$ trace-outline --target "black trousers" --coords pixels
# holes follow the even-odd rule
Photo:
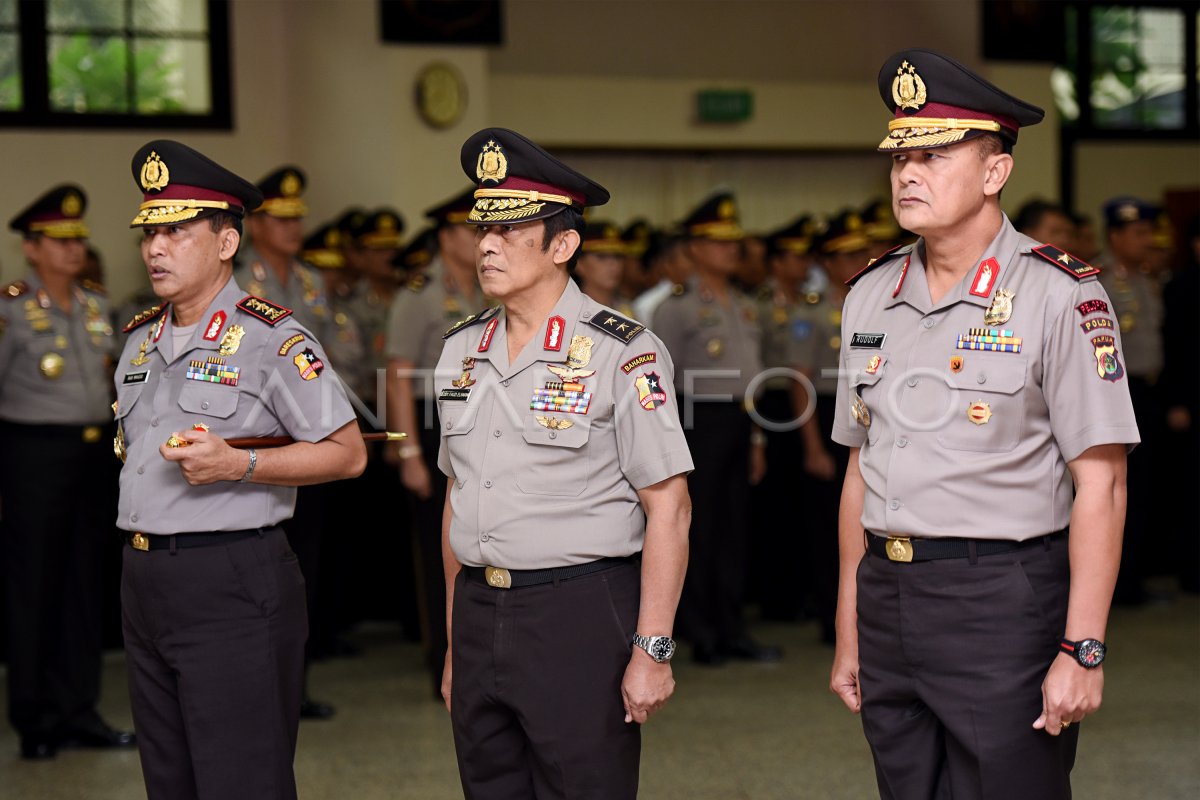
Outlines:
[[[640,595],[640,568],[631,563],[575,579],[519,589],[498,590],[458,575],[453,602],[452,724],[461,779],[466,800],[546,800],[551,797],[575,800],[631,800],[637,796],[640,749],[640,726],[625,723],[620,685],[631,655],[630,640],[635,631]]]
[[[866,554],[858,567],[858,628],[863,727],[874,758],[881,797],[885,800],[1056,800],[1070,798],[1070,774],[1074,761],[1080,725],[1073,725],[1056,738],[1030,727],[1042,711],[1041,683],[1058,652],[1058,641],[1064,630],[1069,587],[1068,537],[1059,537],[1047,548],[1038,546],[1007,554],[906,564]]]
[[[685,432],[696,470],[689,476],[689,491],[693,507],[688,568],[679,610],[680,633],[697,645],[712,647],[744,637],[743,603],[746,574],[746,527],[749,493],[748,478],[751,422],[739,403],[702,403],[695,406],[693,427]]]
[[[441,529],[447,482],[437,465],[440,434],[435,411],[432,426],[421,428],[420,439],[423,459],[431,477],[431,496],[424,501],[409,493],[413,538],[414,575],[421,620],[421,632],[426,661],[435,696],[440,696],[440,687],[447,649],[445,580],[441,547]]]
[[[51,737],[56,731],[93,715],[100,691],[102,610],[100,582],[104,546],[115,547],[115,487],[107,461],[112,458],[111,435],[90,443],[83,440],[83,427],[1,423],[0,434],[0,498],[4,507],[0,535],[8,642],[8,717],[20,736]]]
[[[307,631],[304,582],[295,556],[280,528],[271,528],[252,538],[204,547],[144,552],[125,547],[121,593],[132,709],[149,800],[294,800],[297,795],[292,765],[296,746],[303,677],[303,652]]]

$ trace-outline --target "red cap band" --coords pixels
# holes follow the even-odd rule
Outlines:
[[[171,183],[160,192],[144,194],[144,201],[178,200],[182,201],[195,200],[214,202],[228,202],[232,208],[242,209],[243,205],[242,200],[235,196],[200,187]]]
[[[911,114],[904,113],[897,107],[895,117],[901,119],[928,117],[937,118],[951,118],[995,121],[1005,128],[1014,132],[1018,131],[1020,126],[1016,119],[1004,115],[990,114],[974,110],[933,102],[924,105],[918,112]]]
[[[583,196],[563,188],[514,176],[507,179],[494,188],[501,190],[532,191],[568,196],[580,207],[587,205]]]

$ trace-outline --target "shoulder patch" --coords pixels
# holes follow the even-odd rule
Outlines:
[[[85,279],[81,283],[82,288],[94,294],[102,296],[107,296],[107,290],[103,285],[94,281]]]
[[[476,314],[473,314],[456,323],[443,334],[442,338],[446,339],[458,332],[473,325],[487,320],[499,312],[501,306],[496,306],[484,310]]]
[[[253,295],[248,295],[236,304],[236,307],[243,311],[273,327],[292,314],[292,310],[275,304]]]
[[[135,315],[122,329],[125,334],[154,319],[159,316],[161,312],[165,310],[166,305],[155,305],[148,309],[142,311]]]
[[[14,298],[19,297],[29,292],[29,285],[24,281],[19,280],[11,283],[6,286],[3,291],[3,296]]]
[[[1101,270],[1069,254],[1065,251],[1051,244],[1045,244],[1039,247],[1033,248],[1031,252],[1037,255],[1079,280],[1100,274]]]
[[[908,254],[911,250],[912,245],[899,245],[883,253],[879,256],[868,261],[866,266],[845,282],[845,285],[852,286],[863,276],[874,269],[892,260],[902,254]]]
[[[603,310],[588,319],[586,323],[627,344],[646,329],[644,325],[621,316],[611,311]]]

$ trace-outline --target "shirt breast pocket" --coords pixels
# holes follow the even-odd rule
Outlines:
[[[518,488],[525,494],[568,497],[578,496],[587,488],[589,468],[586,446],[590,435],[591,420],[584,416],[572,415],[554,419],[556,424],[571,422],[570,427],[554,429],[542,426],[534,416],[526,418],[523,434],[526,445],[519,459],[515,478]]]
[[[853,416],[853,412],[855,397],[861,397],[869,415],[876,415],[883,407],[883,388],[878,385],[887,367],[887,354],[874,354],[868,355],[852,355],[847,357],[846,366],[849,373],[848,381],[849,395],[846,399],[846,407],[851,416],[847,424],[862,426],[862,422]],[[880,425],[875,424],[865,427],[868,443],[873,444],[879,436]]]
[[[194,381],[186,381],[180,392],[179,403],[182,410],[190,414],[196,414],[223,419],[227,419],[233,415],[237,408],[239,392],[233,386]]]
[[[468,436],[475,427],[478,407],[452,401],[440,401],[439,406],[439,420],[446,449],[449,454],[451,465],[457,480],[461,482],[466,480],[478,471],[472,472],[470,466],[470,440]]]
[[[1023,390],[1027,379],[1027,363],[1024,359],[999,355],[993,359],[975,358],[974,369],[949,376],[955,403],[948,422],[938,435],[938,442],[948,449],[988,453],[1010,452],[1018,445],[1024,427],[1025,407]]]

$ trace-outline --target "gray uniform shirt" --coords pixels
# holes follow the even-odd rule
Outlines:
[[[1112,254],[1105,252],[1096,261],[1103,270],[1099,278],[1110,298],[1119,323],[1125,348],[1125,363],[1131,374],[1155,382],[1163,367],[1163,347],[1162,334],[1163,310],[1162,287],[1154,276],[1144,274],[1137,270],[1122,269]]]
[[[436,258],[425,274],[397,292],[388,315],[385,353],[387,357],[409,361],[418,369],[431,371],[437,366],[444,344],[442,337],[446,330],[473,310],[469,300],[447,281],[444,264]],[[434,385],[431,372],[428,376],[417,375],[412,378],[415,397],[424,399],[433,393]]]
[[[749,382],[762,371],[760,351],[760,330],[754,302],[731,287],[728,306],[722,305],[693,278],[682,293],[669,295],[655,311],[653,327],[674,357],[679,369],[675,389],[679,393],[689,392],[693,395],[725,395],[730,401],[742,403]]]
[[[765,368],[785,368],[811,371],[816,393],[832,396],[836,390],[836,375],[840,350],[840,332],[841,310],[833,306],[829,300],[815,292],[806,293],[793,302],[775,289],[775,284],[772,280],[760,295],[758,311],[762,329],[762,360]],[[767,388],[788,389],[792,382],[789,378],[768,379]],[[830,377],[823,376],[827,370]]]
[[[641,551],[645,534],[645,516],[636,491],[694,468],[680,423],[674,392],[672,359],[660,340],[642,326],[620,317],[584,295],[570,280],[542,330],[509,365],[505,313],[497,308],[449,336],[437,368],[438,405],[442,428],[439,467],[453,481],[450,493],[453,516],[449,542],[461,564],[522,569],[548,568],[584,563],[605,557],[625,557]]]
[[[105,297],[80,287],[74,287],[70,314],[54,303],[33,271],[22,281],[10,284],[0,294],[0,419],[25,424],[88,425],[104,424],[110,418],[112,395],[110,368],[115,342]]]
[[[317,442],[356,418],[336,375],[325,363],[322,345],[293,318],[259,306],[256,314],[238,307],[245,294],[231,278],[202,316],[188,344],[178,352],[173,352],[169,306],[132,330],[116,370],[117,412],[127,455],[120,477],[118,528],[152,534],[249,529],[276,524],[292,516],[296,488],[224,481],[196,487],[186,482],[177,464],[163,459],[158,449],[174,431],[189,431],[195,423],[203,423],[222,438],[288,435],[299,441]]]
[[[858,461],[866,485],[862,525],[878,534],[1023,540],[1066,528],[1071,517],[1072,481],[1066,464],[1094,445],[1139,442],[1124,371],[1119,329],[1102,286],[1094,277],[1078,277],[1063,270],[1087,266],[1069,256],[1062,270],[1032,250],[1038,243],[1018,233],[1006,219],[979,266],[935,305],[931,302],[922,259],[923,241],[895,252],[859,279],[845,302],[837,409],[832,438],[840,444],[861,448]],[[1009,319],[984,321],[989,308],[1003,313],[1003,292],[1011,292]],[[870,427],[857,420],[852,410],[856,395],[869,411]]]
[[[297,260],[292,261],[287,284],[282,283],[275,272],[250,245],[246,247],[238,254],[234,277],[238,284],[246,288],[247,293],[291,309],[296,320],[323,340],[329,338],[330,311],[322,280],[313,268]]]

